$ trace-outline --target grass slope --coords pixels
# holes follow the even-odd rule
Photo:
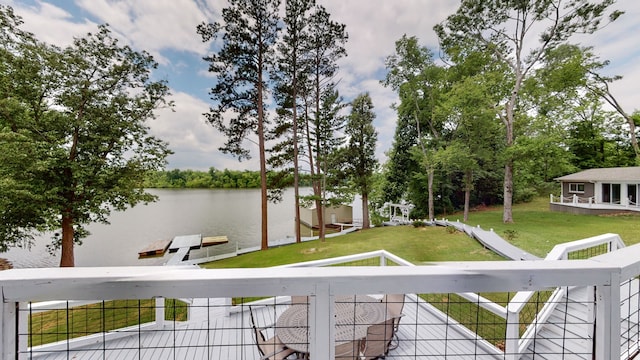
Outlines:
[[[452,233],[441,227],[414,228],[409,226],[375,228],[329,239],[324,242],[314,241],[280,247],[202,265],[207,268],[264,267],[314,260],[382,249],[386,250],[416,264],[438,261],[492,260],[502,260],[502,258],[485,249],[476,241],[461,233]],[[470,213],[468,224],[474,226],[478,225],[487,230],[492,229],[516,246],[538,256],[543,257],[557,244],[607,233],[618,233],[627,245],[640,243],[640,215],[599,216],[558,213],[549,211],[548,199],[543,197],[528,203],[515,205],[513,209],[514,224],[502,224],[502,207],[487,208]],[[462,219],[462,214],[454,214],[446,217],[452,221]]]

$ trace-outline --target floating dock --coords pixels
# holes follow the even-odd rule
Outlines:
[[[216,245],[225,244],[229,242],[227,236],[218,236],[202,237],[201,233],[196,235],[187,235],[177,236],[170,240],[161,240],[153,242],[138,252],[139,258],[162,256],[168,251],[171,253],[177,253],[170,262],[171,263],[179,262],[188,259],[190,250],[199,249]]]
[[[159,240],[150,244],[138,252],[139,257],[146,257],[159,256],[164,254],[167,250],[172,241],[168,239],[166,240]]]
[[[213,236],[209,237],[206,237],[202,238],[201,247],[206,247],[215,245],[224,244],[228,243],[228,239],[227,236]]]

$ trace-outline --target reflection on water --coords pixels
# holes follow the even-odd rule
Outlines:
[[[240,248],[260,246],[260,191],[255,189],[245,190],[218,190],[202,189],[176,190],[154,189],[149,191],[159,196],[159,201],[146,205],[139,205],[124,212],[113,212],[110,218],[110,225],[93,224],[88,227],[91,235],[83,240],[83,245],[75,247],[75,266],[161,265],[173,254],[147,259],[138,259],[138,251],[154,241],[173,238],[178,235],[200,234],[204,236],[227,235],[230,244],[216,246],[208,251],[229,252],[235,250],[236,246]],[[16,268],[33,267],[57,267],[59,263],[58,256],[47,254],[46,245],[50,243],[51,235],[45,234],[36,238],[36,244],[31,250],[13,249],[0,255],[10,260]],[[287,190],[281,203],[269,205],[269,239],[278,239],[293,235],[294,220],[293,191]]]

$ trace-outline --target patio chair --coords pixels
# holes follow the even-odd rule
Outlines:
[[[394,323],[397,318],[391,318],[381,323],[369,326],[366,337],[363,343],[362,348],[363,359],[368,360],[383,358],[388,354],[393,338],[395,332],[394,329]]]
[[[357,339],[356,341],[352,341],[335,346],[335,360],[353,360],[360,359],[360,355],[359,351],[360,347],[360,343]]]
[[[405,294],[385,294],[382,299],[382,303],[386,304],[387,312],[387,318],[393,318],[400,317],[402,313],[402,310],[404,306],[404,302]]]
[[[398,347],[399,343],[397,333],[401,317],[403,316],[402,311],[404,306],[405,294],[385,294],[381,301],[386,304],[387,314],[387,318],[394,318],[393,338],[389,345],[389,349],[394,349]]]
[[[266,339],[263,332],[266,328],[257,328],[251,307],[249,307],[250,318],[257,347],[260,354],[260,360],[283,360],[295,353],[295,351],[286,347],[276,335],[268,339]]]

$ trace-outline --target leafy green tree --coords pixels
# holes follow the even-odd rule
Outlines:
[[[274,59],[274,49],[280,28],[278,12],[280,0],[230,0],[228,7],[224,8],[222,13],[223,23],[203,23],[197,26],[197,31],[204,41],[210,41],[222,34],[222,46],[219,52],[203,57],[209,64],[209,71],[217,76],[217,82],[210,91],[211,99],[216,103],[205,115],[208,121],[227,137],[227,142],[220,150],[237,156],[239,160],[250,158],[249,151],[242,145],[249,135],[254,133],[257,138],[261,179],[261,204],[262,224],[261,249],[266,250],[268,246],[268,202],[266,156],[265,142],[267,131],[266,99],[269,67]]]
[[[606,76],[598,72],[610,62],[605,61],[603,62],[597,62],[588,70],[590,79],[587,83],[587,88],[606,102],[625,120],[628,127],[628,134],[630,139],[630,143],[635,155],[635,165],[640,166],[640,146],[638,142],[638,128],[640,125],[640,113],[636,112],[630,113],[622,106],[614,94],[609,85],[615,81],[622,79],[622,76]]]
[[[369,94],[365,93],[356,97],[351,104],[352,108],[345,130],[348,140],[346,156],[349,161],[346,164],[346,170],[349,178],[355,185],[361,195],[362,203],[363,220],[362,229],[368,229],[370,224],[369,215],[369,195],[372,190],[374,177],[373,176],[378,164],[375,154],[375,150],[377,138],[377,133],[373,125],[373,121],[375,118],[374,107]]]
[[[442,136],[444,117],[438,110],[438,105],[446,91],[446,73],[445,69],[436,65],[433,59],[433,55],[426,47],[420,46],[416,37],[410,37],[404,36],[396,42],[396,53],[388,57],[385,62],[388,72],[383,84],[391,87],[398,92],[401,102],[397,108],[399,118],[407,116],[413,119],[413,123],[406,123],[415,128],[416,138],[416,145],[421,152],[413,152],[413,156],[422,155],[418,161],[424,168],[427,175],[428,209],[428,215],[430,219],[435,218],[433,189],[435,169],[434,154],[439,146]]]
[[[412,125],[414,121],[412,116],[399,116],[397,122],[391,149],[387,153],[388,160],[385,165],[382,195],[381,201],[377,204],[380,208],[384,202],[397,203],[406,198],[410,177],[413,172],[418,171],[416,163],[410,155],[411,148],[416,145],[417,135],[415,129]]]
[[[436,164],[450,176],[461,176],[462,180],[454,183],[461,183],[464,193],[464,221],[468,221],[468,215],[471,203],[471,197],[476,183],[499,170],[493,166],[495,162],[496,150],[501,148],[501,143],[498,136],[500,129],[499,125],[494,120],[496,116],[495,108],[497,83],[501,79],[502,69],[484,53],[477,52],[466,54],[447,70],[448,80],[452,83],[443,99],[439,105],[440,111],[446,114],[447,140],[436,154]],[[457,205],[452,198],[452,205]],[[457,187],[452,182],[451,187]]]
[[[607,10],[616,1],[606,0],[595,3],[588,0],[578,0],[567,2],[560,0],[534,0],[510,2],[499,0],[463,0],[456,13],[449,16],[443,23],[436,25],[435,30],[446,53],[462,48],[473,48],[492,53],[496,61],[505,65],[511,77],[508,81],[509,95],[502,100],[502,111],[500,116],[505,128],[505,140],[507,148],[514,145],[518,115],[522,111],[518,106],[522,88],[525,81],[542,61],[547,50],[565,42],[573,35],[579,33],[593,33],[603,26],[602,20]],[[507,156],[504,169],[504,200],[503,222],[508,223],[512,222],[513,182],[514,159]],[[617,19],[622,13],[614,10],[609,16],[609,22]],[[537,40],[535,47],[529,46]]]
[[[0,14],[3,23],[1,55],[4,69],[1,76],[2,91],[0,127],[0,163],[0,180],[3,200],[0,204],[3,247],[28,240],[32,231],[54,231],[62,229],[53,246],[62,248],[60,266],[74,266],[74,244],[88,234],[83,226],[92,222],[106,222],[111,210],[123,210],[140,202],[154,201],[155,197],[143,189],[145,174],[164,165],[169,152],[166,143],[148,134],[147,120],[151,119],[158,107],[171,104],[164,101],[169,92],[166,82],[149,80],[156,64],[150,54],[137,52],[126,46],[120,46],[106,26],[100,26],[97,33],[75,39],[72,45],[64,49],[54,48],[38,42],[18,30],[19,20],[8,7],[1,7]]]

